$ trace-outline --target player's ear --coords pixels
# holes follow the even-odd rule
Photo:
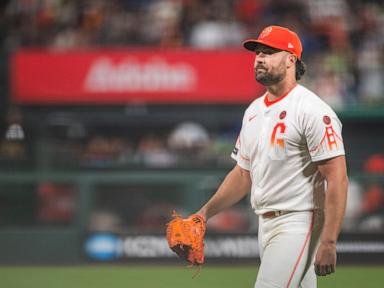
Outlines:
[[[295,66],[297,59],[298,58],[294,55],[289,53],[287,59],[287,68],[289,68],[293,66]]]

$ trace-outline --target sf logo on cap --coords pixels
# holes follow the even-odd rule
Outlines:
[[[268,36],[272,31],[272,27],[268,27],[264,29],[261,33],[259,37],[259,39],[262,39]]]

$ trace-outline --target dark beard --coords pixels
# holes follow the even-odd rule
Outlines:
[[[265,86],[270,86],[278,83],[284,79],[284,75],[280,74],[276,75],[273,75],[269,73],[263,73],[261,74],[255,74],[255,79],[261,84]]]

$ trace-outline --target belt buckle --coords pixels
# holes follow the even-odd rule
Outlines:
[[[274,217],[277,217],[283,215],[283,211],[279,210],[278,211],[274,211]]]
[[[277,217],[282,215],[286,213],[285,212],[281,210],[274,210],[276,211],[272,211],[264,212],[266,213],[262,214],[263,218],[268,218],[266,219],[270,218],[269,219]]]

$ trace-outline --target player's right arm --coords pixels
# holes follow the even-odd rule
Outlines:
[[[201,215],[206,221],[213,216],[227,208],[231,207],[243,198],[251,189],[250,163],[249,150],[246,144],[245,133],[249,107],[245,112],[242,123],[242,128],[236,141],[235,146],[231,154],[231,156],[237,163],[233,169],[228,173],[216,192],[211,198],[197,213]]]
[[[251,183],[250,172],[247,170],[242,168],[237,164],[226,176],[224,180],[216,192],[212,197],[197,213],[201,215],[206,220],[223,210],[230,207],[235,204],[243,198],[251,189]]]

